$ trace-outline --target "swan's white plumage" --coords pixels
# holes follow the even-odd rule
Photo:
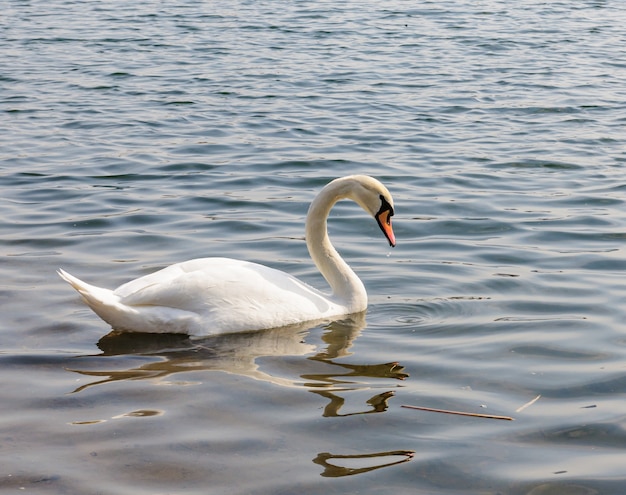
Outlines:
[[[391,245],[395,245],[389,217],[393,214],[393,202],[386,188],[376,180],[366,176],[351,176],[335,180],[325,187],[313,202],[307,216],[307,245],[315,263],[331,286],[332,294],[325,294],[284,272],[255,263],[225,258],[202,258],[175,264],[122,285],[113,291],[88,284],[62,270],[58,274],[76,289],[91,309],[116,330],[161,333],[185,333],[197,336],[244,330],[273,328],[311,320],[322,319],[363,311],[367,305],[367,296],[361,281],[341,258],[328,240],[325,218],[336,201],[346,198],[353,199],[378,220]],[[385,214],[385,222],[381,224],[380,213]]]

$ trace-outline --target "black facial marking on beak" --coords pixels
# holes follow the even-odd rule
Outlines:
[[[393,208],[386,199],[383,195],[380,195],[381,203],[381,207],[376,215],[377,219],[383,212],[388,211],[389,213],[389,217],[393,216],[394,212]]]
[[[381,206],[375,217],[379,226],[383,232],[389,243],[391,247],[395,247],[395,237],[392,229],[391,222],[391,218],[394,214],[393,208],[383,195],[380,195],[381,202]]]

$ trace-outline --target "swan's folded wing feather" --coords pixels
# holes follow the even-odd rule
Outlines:
[[[183,309],[192,309],[191,306],[196,306],[199,300],[205,300],[211,296],[212,290],[216,287],[214,269],[218,265],[207,258],[205,264],[197,263],[201,260],[191,260],[196,262],[194,270],[189,266],[184,266],[192,262],[187,262],[175,264],[153,273],[131,281],[117,288],[114,293],[121,298],[122,303],[131,306],[160,306]]]
[[[119,287],[115,292],[120,298],[123,304],[130,306],[159,306],[180,309],[201,314],[211,313],[221,320],[237,317],[244,319],[258,317],[263,314],[269,318],[276,314],[293,314],[288,321],[297,320],[299,315],[303,317],[322,315],[334,310],[325,295],[288,274],[265,266],[243,261],[223,258],[205,258],[172,265],[161,270],[132,281]]]

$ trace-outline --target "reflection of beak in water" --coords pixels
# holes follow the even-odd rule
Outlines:
[[[330,453],[321,453],[312,461],[316,464],[323,466],[324,470],[320,475],[326,477],[340,477],[364,473],[384,467],[388,467],[410,461],[414,457],[415,451],[397,450],[399,451],[392,451],[368,454],[352,455],[334,455]],[[367,460],[378,458],[393,458],[400,457],[400,459],[393,461],[389,461],[389,459],[384,459],[389,462],[380,463],[363,467],[345,467],[330,463],[329,460],[340,460],[343,464],[353,460],[358,460],[363,464],[367,464]]]
[[[337,415],[344,402],[339,403],[340,398],[330,392],[344,392],[372,388],[372,384],[360,378],[395,379],[403,380],[408,376],[398,363],[376,364],[353,364],[337,363],[332,360],[350,355],[349,348],[365,326],[365,314],[361,313],[327,324],[322,339],[326,348],[314,354],[318,346],[304,342],[313,324],[266,330],[217,335],[199,340],[193,340],[181,335],[135,334],[113,332],[101,339],[98,344],[103,353],[95,356],[83,356],[78,359],[101,366],[103,358],[111,357],[114,362],[119,362],[118,356],[124,357],[122,361],[127,366],[129,361],[133,363],[133,368],[118,370],[71,370],[83,375],[103,378],[79,387],[73,392],[79,392],[91,386],[124,380],[161,379],[177,373],[186,373],[194,371],[222,371],[272,383],[283,386],[303,386],[331,400],[326,415]],[[261,371],[256,359],[289,356],[302,356],[311,355],[305,360],[296,362],[298,369],[290,376],[282,361],[277,370]],[[386,402],[394,393],[385,393],[373,397],[368,402],[373,408],[370,412],[381,412],[387,409]],[[264,361],[264,368],[271,368],[271,362]],[[137,365],[137,359],[143,364]]]
[[[331,360],[321,359],[317,357],[311,357],[308,359],[319,361],[339,367],[350,372],[341,374],[335,373],[303,374],[301,377],[308,380],[315,380],[317,383],[306,382],[304,386],[313,387],[327,387],[332,384],[347,384],[356,383],[352,380],[345,380],[348,378],[365,377],[376,378],[392,378],[400,380],[406,379],[409,375],[403,372],[404,368],[396,362],[390,363],[370,365],[356,365],[337,363]]]

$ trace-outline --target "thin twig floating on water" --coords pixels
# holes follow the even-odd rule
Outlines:
[[[519,412],[525,409],[533,404],[541,398],[541,395],[537,395],[536,397],[525,404],[519,407],[515,412]]]
[[[419,410],[425,411],[442,413],[474,417],[503,420],[513,421],[514,418],[506,416],[491,415],[487,414],[475,413],[458,411],[439,409],[423,407],[407,405],[403,405],[400,407]]]

